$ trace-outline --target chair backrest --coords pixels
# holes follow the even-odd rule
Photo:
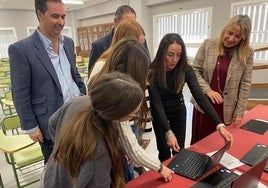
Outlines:
[[[16,110],[14,104],[12,96],[12,92],[9,89],[9,88],[4,87],[4,90],[8,89],[7,90],[9,91],[6,91],[2,94],[4,95],[0,97],[0,103],[2,110],[3,114],[7,116],[9,116],[15,114],[16,114]],[[1,89],[3,89],[2,87]]]
[[[11,84],[11,80],[10,77],[8,77],[4,76],[6,77],[1,77],[0,80],[0,84],[3,85],[10,85]],[[3,73],[1,70],[0,72]],[[6,73],[3,74],[6,75]],[[1,67],[1,69],[2,69],[2,68]]]
[[[13,100],[12,96],[12,92],[10,90],[6,92],[5,93],[5,98],[8,100],[12,101]]]
[[[11,130],[14,135],[14,131],[15,129],[17,134],[18,134],[18,130],[21,126],[20,121],[18,115],[11,115],[13,116],[8,116],[4,117],[4,119],[2,121],[2,129],[5,135],[7,131]]]
[[[9,58],[8,57],[4,57],[0,59],[0,62],[7,63],[9,63]]]

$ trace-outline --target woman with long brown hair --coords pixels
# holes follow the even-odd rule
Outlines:
[[[100,72],[93,77],[90,81],[88,85],[88,90],[91,91],[91,86],[105,75],[114,71],[118,71],[129,75],[136,81],[140,84],[141,88],[145,91],[146,87],[146,76],[147,68],[150,62],[147,51],[134,37],[124,37],[113,47],[110,54],[107,58],[106,62]],[[137,139],[134,134],[131,128],[132,123],[127,121],[120,123],[119,132],[119,139],[124,149],[126,155],[134,162],[155,171],[158,171],[165,181],[171,181],[174,172],[166,167],[167,166],[162,165],[160,161],[149,154],[138,144]],[[144,122],[140,119],[146,119],[148,115],[148,109],[145,98],[145,92],[144,94],[144,98],[139,115],[139,120],[139,121],[134,122],[142,127]]]
[[[175,155],[182,147],[184,149],[186,128],[186,114],[187,112],[183,94],[183,88],[186,82],[193,96],[203,110],[213,123],[215,131],[217,129],[226,142],[232,141],[232,135],[225,129],[223,124],[215,111],[202,91],[197,81],[197,79],[192,67],[187,62],[186,46],[180,35],[175,33],[167,33],[161,40],[155,57],[152,63],[150,64],[148,72],[149,92],[154,131],[156,136],[157,146],[159,153],[158,158],[159,156],[160,161],[165,161],[171,157],[171,153],[170,149],[172,149],[172,154]],[[207,127],[203,126],[204,130]]]
[[[54,188],[63,187],[67,188],[71,187],[82,188],[96,187],[111,188],[124,188],[125,182],[122,164],[122,150],[118,141],[119,133],[119,129],[120,122],[128,120],[136,116],[140,109],[144,96],[144,92],[138,83],[125,74],[115,72],[110,74],[106,74],[93,85],[88,96],[84,96],[75,98],[65,104],[51,116],[49,123],[49,128],[55,143],[52,155],[46,167],[43,182],[45,187]]]

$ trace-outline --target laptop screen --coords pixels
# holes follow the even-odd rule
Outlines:
[[[252,167],[247,171],[239,176],[239,178],[238,178],[232,182],[232,188],[255,188],[257,187],[259,182],[261,178],[262,173],[267,161],[267,158]]]
[[[227,148],[229,148],[230,144],[231,143],[227,143],[227,144],[216,152],[210,157],[211,159],[211,160],[205,171],[206,172],[207,172],[219,164],[219,162],[223,156]]]

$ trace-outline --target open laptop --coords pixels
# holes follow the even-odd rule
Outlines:
[[[242,174],[240,175],[237,174],[224,167],[214,172],[202,180],[198,182],[190,188],[220,188],[224,187],[229,188],[256,188],[261,178],[262,173],[267,161],[267,158],[261,161]]]
[[[228,143],[216,152],[210,157],[208,155],[199,153],[197,152],[182,148],[179,152],[174,158],[167,166],[177,174],[195,180],[197,179],[210,170],[219,164],[219,162],[224,154],[230,143]]]
[[[254,145],[240,160],[242,162],[252,166],[256,164],[260,161],[268,157],[268,146],[267,146],[263,144],[258,143]],[[267,161],[266,168],[265,166],[264,171],[268,172],[268,163]]]

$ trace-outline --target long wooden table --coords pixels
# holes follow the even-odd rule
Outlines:
[[[175,174],[172,181],[166,183],[162,181],[162,179],[158,173],[150,170],[138,177],[128,183],[126,187],[129,188],[153,188],[157,187],[162,188],[173,188],[181,187],[186,188],[191,186],[197,182],[181,176]],[[263,135],[258,134],[238,128],[237,128],[228,125],[227,129],[233,134],[234,140],[233,146],[227,151],[230,154],[239,159],[251,148],[257,143],[268,145],[268,131]],[[216,130],[214,133],[201,140],[195,144],[189,147],[189,149],[203,153],[208,153],[214,151],[218,149],[225,144],[223,139],[222,139]],[[268,106],[264,105],[259,105],[254,108],[246,113],[242,121],[242,125],[251,119],[259,119],[268,120]],[[261,180],[262,183],[268,186],[268,173],[263,172]],[[243,172],[247,170],[251,166],[244,165],[237,168],[237,170]],[[168,164],[170,160],[165,161],[164,164]]]

